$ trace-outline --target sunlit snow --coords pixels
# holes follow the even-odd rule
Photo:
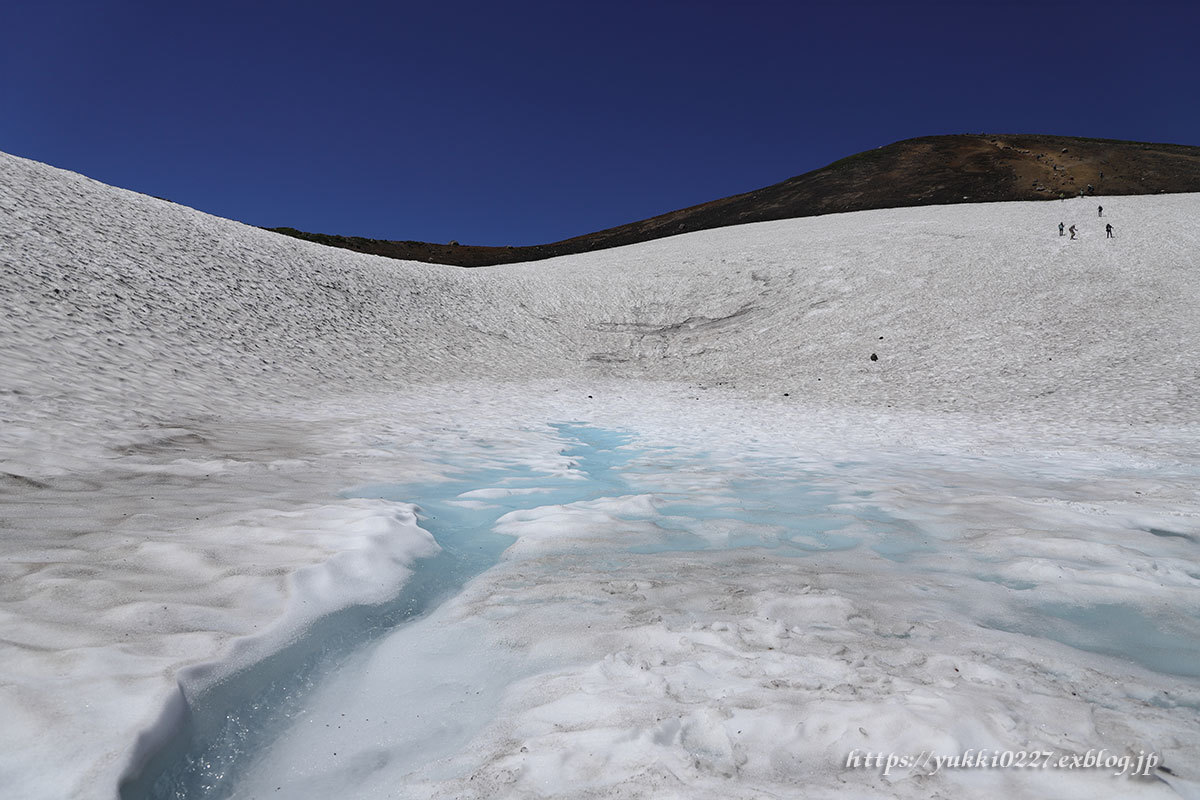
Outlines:
[[[1103,199],[1118,238],[1106,240],[1090,200],[897,209],[741,226],[538,263],[472,270],[382,260],[296,241],[0,154],[0,258],[4,297],[0,450],[0,785],[6,798],[904,797],[1195,797],[1200,795],[1200,372],[1200,195]],[[1113,776],[1111,769],[889,769],[847,766],[853,752],[948,755],[980,750],[1157,756],[1147,775]],[[1080,240],[1057,236],[1059,221],[1079,226]]]

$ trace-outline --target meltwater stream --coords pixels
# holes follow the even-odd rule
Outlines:
[[[186,726],[138,777],[121,786],[121,800],[205,798],[209,800],[230,797],[244,768],[303,708],[304,699],[357,648],[427,613],[496,561],[513,538],[491,532],[496,519],[513,509],[574,502],[617,492],[621,480],[617,469],[637,452],[620,448],[631,440],[629,436],[576,424],[554,424],[567,445],[562,452],[572,458],[576,471],[568,477],[547,476],[525,468],[463,469],[454,480],[425,485],[376,485],[348,491],[344,496],[418,503],[420,525],[434,536],[442,551],[417,563],[413,574],[397,597],[384,605],[350,608],[318,620],[299,641],[232,677],[193,701]],[[461,498],[476,488],[502,486],[507,490],[490,494],[486,502]]]
[[[194,699],[185,729],[153,759],[140,776],[121,787],[122,800],[205,798],[211,800],[235,796],[240,778],[256,757],[304,711],[306,698],[372,642],[421,619],[473,577],[494,564],[513,538],[492,532],[498,518],[515,510],[554,507],[651,491],[659,502],[652,512],[631,508],[621,515],[631,522],[645,522],[661,535],[628,543],[630,554],[746,547],[768,548],[788,557],[856,547],[859,540],[836,533],[846,520],[823,512],[831,498],[795,480],[736,480],[702,498],[657,483],[677,466],[663,449],[644,459],[645,452],[629,446],[631,436],[575,423],[554,424],[575,467],[567,476],[547,475],[520,466],[480,469],[461,464],[454,480],[425,485],[388,484],[360,487],[344,495],[417,503],[420,525],[434,536],[442,552],[415,565],[414,573],[395,600],[380,606],[351,608],[319,620],[295,643]],[[439,735],[413,719],[422,757],[460,745],[470,732],[468,725]],[[697,520],[722,520],[715,532],[688,523]],[[409,661],[421,669],[431,668],[430,653]],[[453,672],[459,659],[452,656],[439,669]],[[400,676],[410,665],[397,665],[397,686],[406,686]],[[419,675],[411,675],[413,688],[420,693]],[[477,711],[486,710],[486,703],[476,699]]]
[[[967,570],[954,573],[955,588],[935,602],[949,615],[966,613],[962,592],[990,598],[997,617],[976,619],[980,626],[1053,639],[1078,649],[1123,658],[1163,673],[1190,676],[1197,651],[1190,629],[1161,636],[1152,625],[1131,638],[1111,635],[1111,607],[1092,614],[1088,607],[1037,605],[1035,585],[996,579],[990,559],[971,556],[954,537],[927,535],[917,523],[888,515],[850,477],[860,465],[825,464],[815,473],[799,461],[774,462],[746,457],[735,467],[661,449],[634,448],[632,436],[578,424],[554,425],[575,468],[566,475],[546,475],[521,466],[481,469],[462,463],[454,480],[426,485],[363,486],[345,495],[418,503],[421,525],[437,539],[442,553],[421,562],[397,599],[378,607],[348,609],[318,622],[300,641],[195,699],[188,726],[139,778],[122,787],[122,800],[244,797],[248,786],[280,796],[331,797],[387,766],[389,774],[403,774],[458,753],[493,716],[507,685],[545,667],[481,648],[487,621],[472,618],[442,619],[437,607],[494,564],[514,539],[495,531],[542,524],[552,537],[570,538],[599,517],[600,539],[581,539],[589,558],[639,559],[661,553],[753,549],[775,558],[847,557],[885,581],[944,574],[946,557]],[[335,771],[298,778],[308,754],[336,755],[345,748]],[[293,768],[255,765],[285,735]],[[377,705],[363,699],[363,684],[388,687]],[[357,708],[353,725],[337,712]],[[1184,541],[1147,535],[1149,543]],[[319,694],[321,710],[309,707]]]

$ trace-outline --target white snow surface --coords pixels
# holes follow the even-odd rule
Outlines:
[[[109,798],[179,726],[186,706],[341,608],[384,601],[438,548],[409,502],[347,498],[355,486],[441,483],[486,470],[584,482],[555,423],[574,421],[629,435],[635,492],[539,506],[539,488],[492,479],[460,492],[464,510],[521,500],[496,526],[516,539],[500,561],[427,616],[359,651],[313,692],[310,706],[247,768],[236,797],[1200,797],[1200,610],[1200,195],[1104,198],[1104,220],[1091,199],[884,210],[732,227],[550,261],[472,270],[389,260],[311,245],[0,153],[0,795],[16,798]],[[768,547],[729,547],[736,537],[776,537],[778,523],[681,512],[671,504],[717,507],[735,501],[748,483],[791,480],[814,488],[851,543],[790,558]],[[1101,770],[877,770],[845,767],[853,751],[953,754],[967,749],[1156,752],[1169,770],[1132,780]],[[1113,614],[1080,642],[1073,614]],[[685,550],[662,545],[670,529],[704,546]],[[1056,235],[1059,221],[1079,226],[1078,241]]]

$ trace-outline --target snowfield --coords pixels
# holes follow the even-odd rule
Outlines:
[[[444,798],[1200,797],[1200,195],[1105,197],[1101,220],[1094,199],[886,210],[740,226],[542,262],[471,270],[386,260],[293,240],[0,153],[0,788],[22,800],[135,797]],[[1046,753],[1035,767],[936,765],[936,758],[983,752]],[[910,758],[886,768],[853,761],[866,753]],[[1079,227],[1079,240],[1057,236],[1058,222]]]

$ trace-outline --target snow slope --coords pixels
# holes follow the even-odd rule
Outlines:
[[[853,492],[942,541],[908,573],[859,548],[802,563],[734,549],[695,555],[661,552],[623,561],[618,579],[553,544],[595,538],[597,552],[612,550],[604,532],[630,518],[628,499],[540,512],[506,521],[518,546],[436,614],[472,628],[483,653],[519,664],[461,758],[415,777],[379,767],[331,779],[365,797],[411,779],[425,795],[785,796],[799,784],[822,793],[982,796],[1193,794],[1200,783],[1200,688],[1195,675],[1112,659],[1027,630],[1056,607],[1132,608],[1184,642],[1196,640],[1197,463],[1200,195],[1104,199],[1106,221],[1089,201],[973,205],[866,212],[720,229],[559,260],[474,270],[383,260],[293,240],[0,154],[0,374],[0,526],[0,783],[25,798],[108,797],[182,719],[187,700],[294,639],[320,615],[390,596],[435,545],[404,501],[344,498],[344,490],[376,482],[435,483],[483,467],[572,476],[555,423],[574,419],[632,432],[650,452],[684,454],[655,470],[640,513],[661,518],[664,493],[707,501],[736,492],[726,475],[814,474],[859,514]],[[1132,783],[1091,775],[888,778],[836,764],[842,750],[938,747],[1139,747],[1164,752],[1173,772]],[[546,606],[534,642],[502,610],[517,598]],[[1057,237],[1058,221],[1079,225],[1079,241]],[[733,721],[754,732],[748,743],[729,736]],[[297,762],[316,770],[311,752],[296,744]],[[693,534],[711,536],[712,521],[691,521]],[[974,579],[986,563],[1000,582]]]

